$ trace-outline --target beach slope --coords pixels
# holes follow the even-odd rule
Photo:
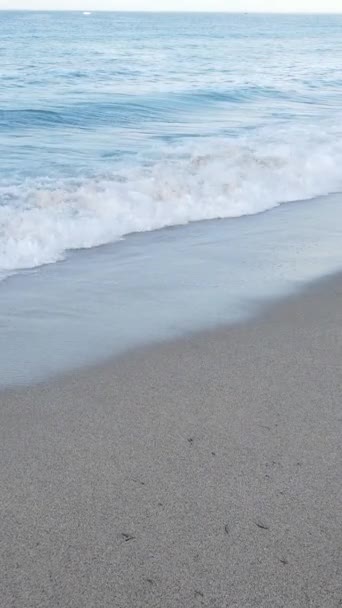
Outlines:
[[[310,288],[306,293],[273,306],[261,318],[235,327],[227,327],[141,350],[99,366],[38,386],[7,391],[0,394],[1,440],[1,598],[5,608],[139,608],[188,608],[200,606],[215,608],[336,608],[342,604],[341,572],[342,516],[341,485],[341,426],[342,278],[334,277]]]

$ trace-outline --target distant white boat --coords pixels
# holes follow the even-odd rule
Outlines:
[[[84,14],[83,15],[87,16],[91,15],[91,12],[86,11],[82,13]]]

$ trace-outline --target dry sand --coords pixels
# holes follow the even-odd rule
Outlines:
[[[341,363],[342,343],[342,278],[335,277],[309,289],[305,294],[271,307],[262,318],[234,328],[225,328],[142,350],[94,369],[85,370],[40,386],[0,394],[1,452],[1,605],[5,608],[136,608],[140,607],[179,608],[205,607],[212,608],[335,608],[342,606],[342,527],[341,468],[342,384]]]

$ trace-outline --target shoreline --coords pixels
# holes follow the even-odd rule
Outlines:
[[[91,365],[151,344],[235,322],[264,310],[271,304],[342,268],[341,235],[336,226],[341,213],[341,195],[290,205],[283,205],[261,217],[256,215],[233,220],[194,223],[172,230],[137,234],[120,243],[76,253],[62,264],[54,264],[31,274],[14,277],[5,286],[0,283],[0,317],[3,347],[0,353],[0,383],[3,387],[28,384]]]
[[[311,284],[304,292],[270,304],[258,318],[138,349],[104,363],[28,387],[11,388],[0,391],[3,473],[0,504],[4,532],[1,593],[4,603],[19,608],[51,606],[90,608],[97,606],[185,608],[193,606],[251,608],[299,607],[337,608],[341,599],[341,471],[340,354],[342,350],[342,275],[336,275]]]
[[[110,371],[118,365],[125,365],[137,358],[152,354],[160,349],[187,347],[189,342],[199,340],[214,339],[231,332],[247,330],[254,325],[265,323],[271,317],[278,314],[288,306],[305,303],[313,297],[322,297],[333,288],[335,292],[341,282],[341,297],[342,295],[342,271],[333,272],[309,281],[298,281],[298,287],[286,293],[258,298],[250,298],[249,302],[244,302],[244,307],[249,310],[249,313],[236,318],[194,329],[184,329],[177,335],[163,336],[127,348],[106,356],[99,356],[97,361],[75,365],[67,370],[53,372],[45,377],[32,380],[0,385],[0,398],[9,396],[13,393],[20,393],[33,389],[48,389],[69,381],[82,381],[90,374],[96,374],[97,372]]]

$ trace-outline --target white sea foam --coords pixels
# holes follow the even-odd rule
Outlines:
[[[122,169],[111,176],[86,179],[78,183],[71,181],[48,182],[44,180],[28,181],[20,185],[0,187],[0,277],[16,269],[30,268],[62,259],[68,250],[95,246],[114,241],[132,232],[148,231],[198,220],[235,217],[262,212],[285,202],[308,198],[334,191],[342,190],[342,145],[336,134],[321,133],[314,136],[303,133],[289,134],[278,132],[276,137],[258,137],[227,142],[223,141],[203,140],[199,143],[161,151],[159,162]]]

